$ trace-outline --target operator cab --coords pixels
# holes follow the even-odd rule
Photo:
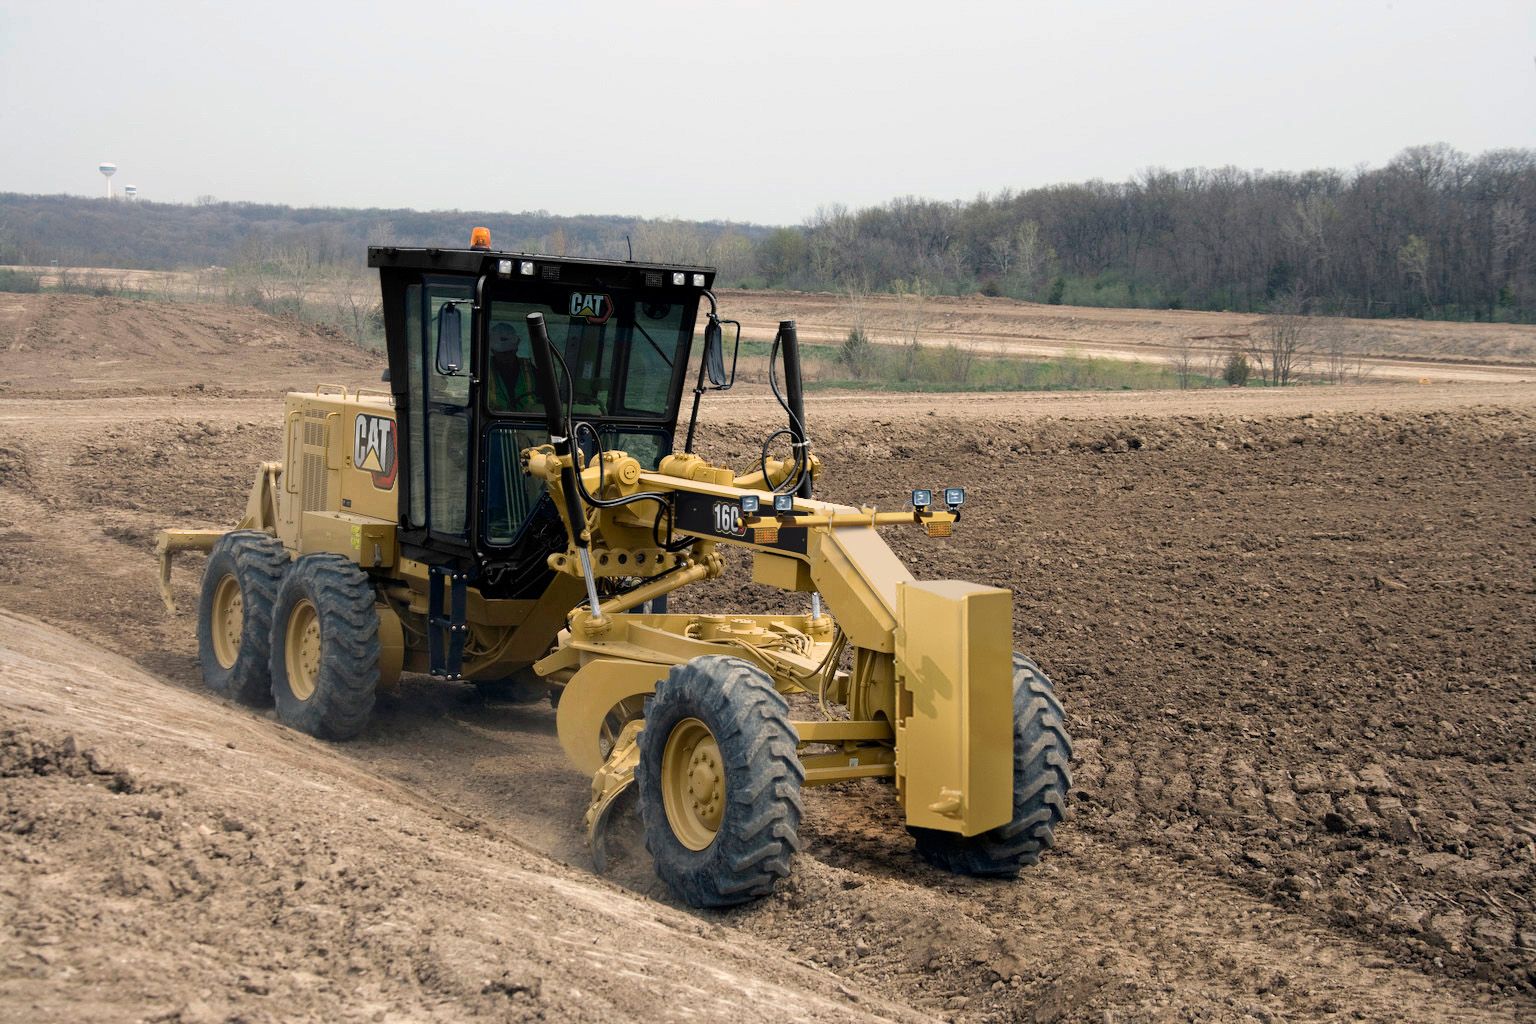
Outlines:
[[[542,313],[553,350],[568,370],[560,379],[573,419],[593,425],[605,449],[626,451],[651,470],[671,451],[700,302],[714,281],[712,268],[584,259],[495,251],[477,228],[486,248],[446,249],[370,247],[369,265],[380,269],[388,360],[401,446],[398,535],[403,555],[468,574],[487,597],[534,597],[543,591],[551,574],[545,559],[566,546],[565,533],[541,482],[526,476],[519,463],[522,449],[549,442],[547,419],[535,385],[528,313]]]

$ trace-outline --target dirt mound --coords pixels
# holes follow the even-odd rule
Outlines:
[[[288,317],[278,318],[250,309],[70,295],[0,295],[0,393],[8,397],[47,397],[64,392],[75,398],[180,393],[210,396],[246,393],[279,394],[290,389],[314,387],[318,371],[341,377],[337,383],[378,385],[383,357],[361,350],[337,332]]]
[[[482,830],[357,768],[330,750],[168,686],[114,657],[33,620],[0,613],[0,858],[11,867],[0,887],[0,1004],[33,1020],[287,1021],[324,1019],[519,1020],[717,1019],[746,1012],[767,1020],[916,1019],[788,961],[742,934],[713,929],[548,861],[507,837]]]

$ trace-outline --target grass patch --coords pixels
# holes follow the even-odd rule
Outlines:
[[[41,291],[40,275],[34,273],[30,273],[9,268],[0,268],[0,292],[21,293],[36,293]]]
[[[839,389],[890,392],[989,392],[1178,389],[1179,383],[1173,368],[1165,364],[1070,354],[1047,358],[1001,355],[982,355],[974,348],[954,344],[861,345],[856,351],[859,366],[849,366],[850,349],[834,344],[807,344],[800,346],[807,390]],[[744,378],[764,378],[771,344],[758,341],[742,341],[741,366]],[[1189,382],[1190,387],[1208,387],[1222,382],[1196,373]]]

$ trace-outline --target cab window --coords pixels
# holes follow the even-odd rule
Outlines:
[[[669,410],[675,374],[687,350],[685,305],[631,297],[603,295],[595,298],[587,316],[571,314],[575,301],[558,292],[547,302],[491,302],[488,332],[487,401],[492,414],[540,416],[543,410],[534,386],[532,350],[525,319],[530,312],[543,313],[551,344],[570,372],[571,411],[576,417],[664,418]]]

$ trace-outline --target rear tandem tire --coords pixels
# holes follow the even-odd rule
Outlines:
[[[1010,822],[970,838],[942,831],[909,827],[921,856],[932,865],[962,875],[1015,877],[1023,866],[1034,865],[1042,852],[1054,845],[1054,829],[1065,819],[1071,782],[1072,743],[1064,724],[1064,714],[1051,682],[1031,660],[1014,653],[1014,813]]]
[[[639,761],[635,773],[646,844],[658,874],[685,902],[695,907],[726,907],[766,895],[790,871],[790,860],[799,847],[798,828],[802,813],[800,789],[804,776],[786,703],[764,671],[738,658],[706,655],[672,668],[645,705],[645,726],[639,735]]]
[[[273,611],[270,650],[272,690],[279,718],[290,727],[317,737],[335,740],[351,739],[363,730],[373,709],[379,679],[381,647],[374,589],[367,575],[347,558],[330,553],[301,556],[282,585]]]
[[[269,646],[273,606],[290,560],[281,542],[266,533],[247,530],[228,533],[218,539],[209,553],[201,589],[197,626],[199,660],[204,684],[215,692],[248,706],[266,706],[272,702],[269,666]]]

